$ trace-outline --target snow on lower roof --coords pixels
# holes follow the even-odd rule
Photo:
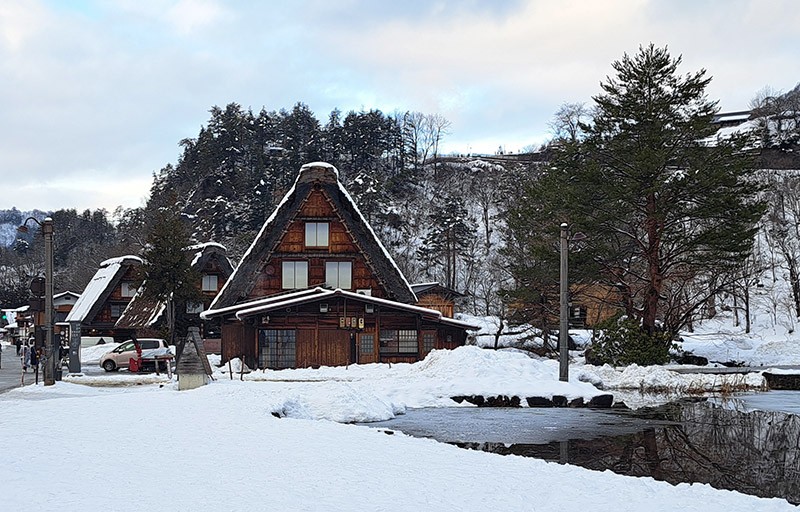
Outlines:
[[[271,303],[280,300],[286,300],[287,297],[293,297],[301,295],[306,295],[313,294],[326,289],[319,287],[312,288],[275,295],[240,303],[222,308],[206,310],[199,315],[204,320],[217,316],[236,312],[243,309]]]
[[[434,318],[441,323],[470,330],[476,330],[480,327],[471,324],[443,316],[440,311],[362,294],[340,289],[331,290],[318,287],[310,290],[303,290],[299,292],[271,297],[261,301],[243,304],[225,309],[234,314],[239,319],[265,312],[288,307],[301,303],[315,301],[330,297],[340,296],[354,300],[370,303],[407,311]],[[215,312],[207,311],[211,315],[219,315],[221,310]]]

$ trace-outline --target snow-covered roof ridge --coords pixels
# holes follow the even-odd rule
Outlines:
[[[101,268],[106,267],[117,264],[121,264],[126,263],[126,260],[133,260],[139,264],[143,264],[144,262],[142,258],[138,256],[132,255],[123,255],[125,256],[116,257],[105,260],[99,264]]]
[[[54,295],[53,298],[55,299],[68,295],[72,295],[78,298],[81,294],[68,290],[64,291]]]
[[[222,315],[233,314],[240,320],[257,314],[301,304],[339,296],[348,299],[406,311],[422,315],[442,323],[470,330],[476,330],[480,327],[474,324],[446,317],[439,311],[415,305],[402,303],[382,298],[361,294],[347,290],[316,287],[278,295],[275,295],[258,300],[214,310],[209,310],[201,313],[201,318],[206,319]]]
[[[227,248],[223,245],[216,242],[211,241],[207,242],[199,243],[191,245],[186,248],[189,251],[197,251],[202,250],[208,248],[218,248],[226,252],[227,252]]]

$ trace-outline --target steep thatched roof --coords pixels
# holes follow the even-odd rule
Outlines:
[[[352,236],[376,278],[386,290],[389,299],[405,303],[413,303],[417,300],[409,284],[358,208],[350,195],[338,180],[338,172],[334,166],[321,162],[303,165],[295,183],[263,226],[254,241],[213,303],[210,309],[219,309],[245,301],[255,284],[255,278],[264,263],[269,260],[292,221],[298,214],[312,190],[319,189],[325,192]]]
[[[116,328],[140,329],[154,327],[161,319],[166,307],[166,302],[144,297],[143,292],[147,285],[146,280],[115,324]],[[187,247],[185,250],[193,252],[191,264],[195,269],[201,270],[212,258],[216,258],[226,278],[233,272],[232,265],[226,255],[226,248],[219,244],[211,242]]]
[[[132,266],[138,266],[142,264],[142,259],[136,256],[128,255],[103,261],[95,275],[86,287],[65,319],[66,322],[75,322],[90,323],[100,310],[112,292],[122,279],[128,269]]]

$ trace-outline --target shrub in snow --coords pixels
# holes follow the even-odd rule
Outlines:
[[[591,356],[594,364],[609,364],[617,366],[636,364],[645,366],[650,365],[664,364],[670,361],[670,350],[673,346],[671,334],[664,332],[649,333],[642,329],[637,321],[623,317],[617,316],[607,320],[599,325],[599,334],[591,349]]]

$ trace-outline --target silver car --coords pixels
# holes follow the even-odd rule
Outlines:
[[[102,368],[108,372],[114,371],[123,368],[128,368],[130,359],[138,357],[133,340],[129,340],[124,342],[114,349],[102,356],[99,363]],[[137,340],[142,350],[168,349],[168,347],[163,339],[147,338],[143,338]]]

